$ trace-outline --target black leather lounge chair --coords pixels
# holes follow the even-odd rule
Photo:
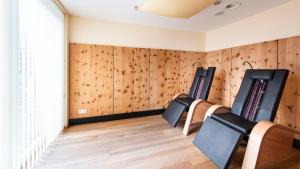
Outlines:
[[[184,112],[188,110],[191,104],[197,99],[199,99],[206,100],[208,96],[211,86],[213,80],[214,74],[216,68],[214,67],[209,67],[207,70],[202,68],[203,67],[198,67],[196,71],[194,79],[188,95],[186,94],[181,94],[176,97],[172,100],[163,114],[163,117],[174,127],[175,127],[180,119]]]
[[[289,72],[288,70],[258,70],[250,69],[252,70],[247,70],[242,81],[240,88],[232,107],[227,113],[213,113],[207,117],[197,136],[195,137],[194,144],[216,164],[220,168],[228,168],[230,164],[231,160],[242,140],[246,141],[251,131],[258,122],[263,121],[274,121],[278,107]]]

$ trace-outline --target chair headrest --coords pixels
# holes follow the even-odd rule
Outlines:
[[[200,76],[205,77],[207,76],[207,70],[202,68],[203,67],[198,67],[196,71],[196,76]]]
[[[193,82],[191,88],[190,87],[189,97],[194,98],[195,98],[197,91],[197,87],[200,82],[201,84],[201,77],[205,77],[204,80],[203,86],[201,88],[200,95],[198,99],[202,99],[206,100],[208,96],[210,89],[211,85],[214,75],[215,69],[217,68],[213,67],[209,67],[206,69],[205,69],[202,67],[197,67],[197,68]]]
[[[261,70],[257,69],[259,70],[252,70],[251,73],[250,78],[254,79],[263,80],[271,80],[273,78],[274,70]]]

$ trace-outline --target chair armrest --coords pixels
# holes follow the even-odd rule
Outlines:
[[[207,111],[205,115],[204,120],[208,117],[210,117],[212,114],[217,113],[227,113],[231,111],[231,108],[228,107],[223,105],[214,105],[210,107]]]
[[[285,126],[266,121],[261,121],[254,127],[250,135],[245,155],[242,166],[242,169],[255,168],[286,168],[279,165],[285,164],[286,160],[290,164],[292,163],[294,158],[298,159],[300,158],[300,154],[295,148],[294,150],[292,146],[295,134],[299,133],[299,132]]]
[[[188,95],[184,93],[179,93],[181,94],[177,94],[173,96],[173,100],[178,97],[187,96],[188,96]]]

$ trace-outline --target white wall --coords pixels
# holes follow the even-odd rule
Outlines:
[[[205,50],[209,51],[238,46],[250,44],[260,42],[279,39],[294,36],[300,35],[300,0],[292,0],[292,1],[269,10],[250,17],[234,23],[212,31],[206,32],[205,37]]]
[[[170,49],[176,50],[197,51],[204,51],[204,34],[202,33],[183,31],[168,29],[157,28],[141,26],[116,22],[104,21],[100,21],[84,18],[71,16],[70,19],[70,42],[75,43],[97,44],[102,45],[112,45],[119,46],[136,47],[147,48]]]
[[[12,75],[13,77],[12,70],[12,35],[11,31],[12,29],[12,21],[11,23],[12,15],[12,1],[0,1],[0,44],[0,76],[1,80],[0,87],[0,105],[1,109],[0,114],[0,169],[11,169],[12,167],[12,107]]]
[[[65,93],[64,98],[64,127],[67,127],[69,124],[69,101],[68,103],[69,97],[69,49],[69,19],[70,15],[66,13],[65,14],[65,18],[64,22],[65,30],[64,29],[65,37],[65,53],[64,70],[64,89]]]
[[[295,36],[300,35],[300,0],[292,0],[289,2],[271,9],[234,23],[214,30],[203,33],[192,32],[158,28],[148,27],[109,21],[102,21],[78,17],[72,16],[70,19],[70,42],[77,43],[123,46],[132,47],[154,48],[178,50],[197,51],[209,51],[245,45]]]

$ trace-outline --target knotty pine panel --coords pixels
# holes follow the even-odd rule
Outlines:
[[[70,101],[69,99],[70,107],[70,119],[77,118],[96,116],[112,114],[113,112],[113,47],[107,46],[86,45],[80,44],[71,43],[70,46]],[[87,109],[87,114],[78,114],[79,109]]]
[[[150,49],[150,109],[157,109],[166,108],[172,98],[175,94],[179,93],[179,87],[180,65],[180,59],[179,52],[177,51],[154,49]]]
[[[240,87],[240,85],[246,69],[250,69],[250,66],[248,64],[242,65],[244,61],[246,61],[250,62],[254,69],[276,69],[277,67],[277,41],[268,41],[270,42],[266,42],[249,45],[238,47],[232,48],[232,54],[231,58],[232,62],[231,86],[231,104],[232,104]]]
[[[231,49],[223,49],[225,50],[220,50],[207,53],[206,58],[206,67],[216,67],[216,69],[214,77],[209,95],[208,100],[218,104],[222,104],[228,106],[232,105],[231,104],[231,97],[230,88],[231,82],[230,84],[231,78]]]
[[[289,75],[281,102],[279,107],[279,111],[277,117],[277,122],[283,124],[287,125],[291,127],[300,130],[300,36],[297,37],[295,37],[279,40],[278,44],[279,50],[278,64],[278,68],[284,68],[290,71]]]
[[[114,47],[114,114],[124,113],[131,112],[149,110],[149,95],[149,62],[149,49],[134,48],[118,47]]]
[[[189,93],[190,88],[192,84],[193,79],[195,74],[196,68],[201,65],[204,66],[205,66],[205,55],[207,55],[203,52],[191,52],[181,51],[180,54],[180,93]],[[194,67],[193,65],[194,63]]]

